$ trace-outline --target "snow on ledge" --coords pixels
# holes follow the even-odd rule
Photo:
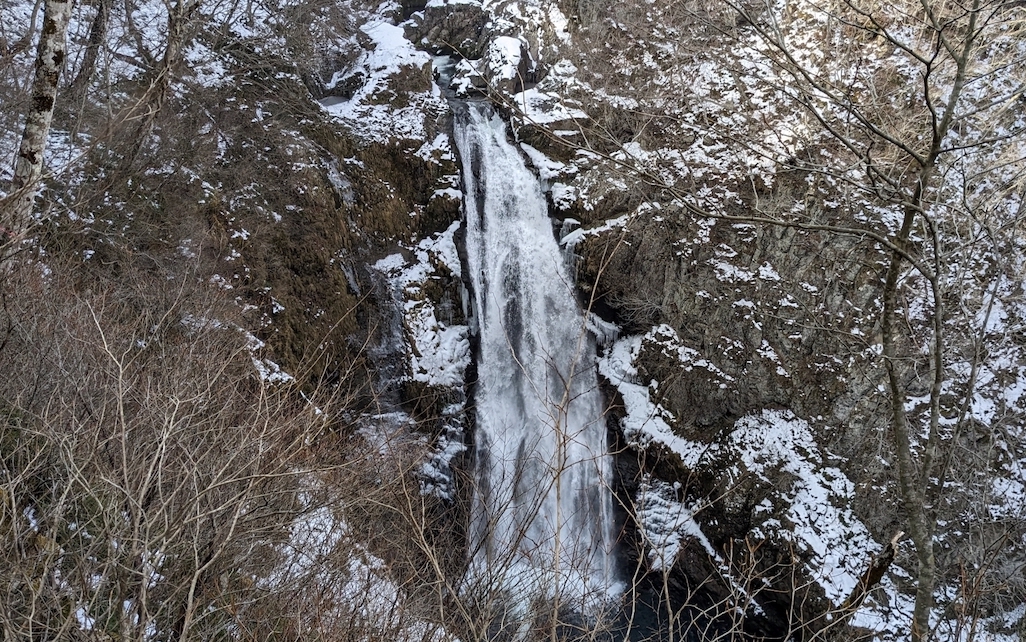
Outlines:
[[[872,552],[876,553],[882,548],[872,537],[868,529],[850,510],[849,505],[854,496],[855,486],[839,468],[825,465],[809,424],[786,410],[764,410],[741,418],[730,433],[724,449],[742,462],[747,472],[769,482],[769,476],[779,471],[788,473],[794,478],[790,488],[777,497],[784,505],[782,510],[764,505],[757,508],[756,517],[765,518],[755,530],[757,534],[777,536],[792,543],[807,554],[806,571],[822,588],[833,604],[840,605],[854,591]]]
[[[681,438],[674,434],[670,424],[676,420],[671,413],[651,399],[649,385],[640,383],[634,363],[642,346],[643,336],[629,336],[615,342],[605,350],[598,363],[599,373],[617,387],[623,399],[626,415],[621,421],[621,428],[629,443],[640,450],[646,448],[653,442],[664,445],[679,456],[685,467],[696,468],[709,447],[702,444]]]
[[[569,121],[576,121],[589,119],[587,113],[575,107],[568,105],[562,98],[555,94],[542,92],[534,88],[519,93],[514,96],[512,102],[515,107],[521,111],[522,117],[526,124],[546,124]]]
[[[359,28],[372,42],[373,50],[365,52],[357,64],[344,72],[335,73],[329,88],[349,78],[363,76],[362,84],[348,100],[330,96],[320,101],[323,108],[344,122],[357,135],[368,140],[382,143],[397,139],[427,141],[427,136],[424,125],[425,114],[433,103],[441,109],[445,101],[429,92],[423,92],[412,95],[408,105],[399,108],[389,103],[394,96],[391,79],[408,70],[430,69],[431,57],[425,52],[417,50],[406,37],[402,28],[381,19],[363,25]]]
[[[490,43],[484,59],[487,68],[490,74],[490,78],[494,80],[512,80],[517,78],[522,59],[522,52],[524,45],[520,39],[509,36],[499,36]]]
[[[788,489],[774,495],[777,504],[766,501],[756,509],[754,535],[765,538],[775,537],[794,544],[807,558],[805,572],[821,586],[827,598],[839,606],[852,592],[871,554],[881,550],[867,528],[849,509],[855,486],[838,468],[826,465],[809,424],[788,411],[764,410],[741,418],[724,442],[707,444],[682,437],[674,432],[675,416],[650,398],[650,385],[640,381],[635,363],[645,340],[667,348],[667,328],[658,327],[644,336],[630,336],[618,340],[605,350],[599,361],[599,372],[617,388],[623,399],[626,416],[620,421],[623,434],[635,448],[645,449],[655,442],[676,453],[686,468],[738,479],[748,473],[772,485],[782,471],[793,479]],[[680,356],[682,368],[697,366],[690,351],[675,350]]]

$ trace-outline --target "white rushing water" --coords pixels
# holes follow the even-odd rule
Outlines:
[[[613,529],[611,475],[602,398],[595,373],[595,350],[550,224],[546,204],[535,176],[528,170],[518,152],[506,139],[506,127],[486,103],[471,103],[457,109],[456,137],[464,167],[467,259],[472,280],[479,333],[475,483],[470,540],[472,558],[469,579],[528,598],[545,595],[584,609],[593,608],[618,590],[613,567]]]

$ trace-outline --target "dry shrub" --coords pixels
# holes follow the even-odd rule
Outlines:
[[[368,469],[380,468],[347,436],[340,418],[350,400],[324,393],[307,403],[287,384],[269,385],[257,376],[248,336],[235,325],[236,305],[192,275],[133,272],[124,282],[89,289],[77,288],[67,266],[24,263],[8,266],[0,286],[0,457],[0,630],[4,639],[245,639],[260,631],[260,639],[295,639],[320,630],[333,639],[365,639],[377,623],[342,619],[367,610],[351,604],[335,618],[353,625],[312,626],[316,610],[295,608],[327,599],[324,585],[352,587],[356,561],[374,570],[363,582],[386,582],[387,570],[348,535],[342,508],[355,497],[374,497]],[[383,617],[402,613],[399,590]],[[320,525],[311,538],[301,535],[313,518]]]

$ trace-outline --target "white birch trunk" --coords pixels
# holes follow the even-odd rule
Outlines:
[[[66,43],[66,34],[73,4],[72,0],[45,0],[43,26],[38,46],[31,100],[21,144],[15,163],[11,197],[0,222],[7,241],[22,239],[32,223],[33,207],[43,169],[43,155],[52,118],[59,77],[65,61]]]

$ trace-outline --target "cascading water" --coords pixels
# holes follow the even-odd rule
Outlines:
[[[464,168],[467,259],[474,292],[479,333],[475,483],[470,538],[472,560],[468,579],[529,598],[541,595],[587,610],[618,591],[613,565],[613,527],[611,473],[602,400],[595,371],[595,351],[547,215],[547,207],[536,178],[527,168],[518,152],[506,139],[506,127],[486,102],[456,105],[456,137]]]

